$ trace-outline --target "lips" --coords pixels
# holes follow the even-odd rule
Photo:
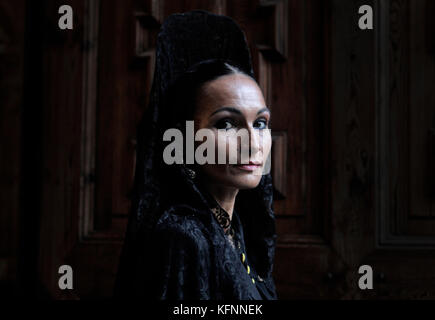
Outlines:
[[[246,171],[253,171],[257,170],[262,167],[262,163],[260,162],[249,161],[249,163],[247,164],[243,164],[233,165],[237,168]]]

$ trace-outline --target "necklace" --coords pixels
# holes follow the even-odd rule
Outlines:
[[[234,230],[232,226],[231,220],[228,213],[223,209],[219,206],[218,206],[211,209],[213,212],[218,222],[224,230],[225,234],[228,236],[234,236]]]

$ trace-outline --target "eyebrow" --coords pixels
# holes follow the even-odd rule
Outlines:
[[[240,115],[242,114],[240,110],[233,107],[223,107],[213,112],[210,116],[210,117],[217,113],[226,111]],[[257,114],[258,115],[264,112],[268,112],[271,113],[269,108],[265,107],[258,111]]]

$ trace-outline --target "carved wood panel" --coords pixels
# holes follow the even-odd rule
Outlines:
[[[379,198],[379,240],[381,245],[434,247],[435,243],[435,201],[432,195],[432,178],[429,174],[433,165],[431,158],[433,148],[432,141],[432,131],[435,121],[435,114],[433,107],[435,98],[430,87],[435,79],[435,65],[426,36],[434,31],[429,28],[430,23],[418,23],[425,20],[427,1],[414,2],[393,0],[380,5],[383,24],[378,40],[382,56],[379,64],[381,88],[379,92],[378,128],[379,134],[378,151],[380,158],[379,182],[381,186]]]
[[[435,294],[432,285],[435,260],[432,237],[424,231],[433,230],[430,226],[431,217],[416,218],[415,214],[428,202],[421,199],[413,205],[412,192],[422,193],[425,179],[412,163],[425,163],[428,150],[422,147],[426,141],[430,122],[421,122],[418,127],[412,123],[423,115],[432,117],[433,111],[418,103],[419,99],[433,100],[433,90],[424,89],[426,79],[432,79],[432,68],[424,49],[423,21],[425,16],[424,3],[404,0],[379,1],[372,3],[378,13],[375,31],[363,32],[349,26],[359,17],[343,15],[362,4],[361,0],[344,3],[335,0],[335,14],[332,69],[334,73],[333,82],[336,88],[332,90],[334,103],[333,148],[331,149],[333,158],[332,199],[333,246],[345,264],[344,273],[347,294],[343,297],[380,299],[399,298],[432,298]],[[364,264],[372,266],[374,274],[374,290],[361,291],[355,284],[358,280],[357,269]],[[429,223],[427,229],[422,225]],[[345,29],[349,32],[337,32]]]

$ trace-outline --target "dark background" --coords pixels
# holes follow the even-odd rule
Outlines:
[[[78,0],[60,1],[0,0],[0,297],[23,296],[62,299],[110,297],[130,206],[130,196],[135,168],[136,126],[146,107],[153,73],[155,39],[160,24],[170,13],[201,9],[230,16],[238,22],[245,32],[250,45],[256,74],[273,114],[273,174],[276,191],[275,206],[278,236],[275,271],[278,294],[281,299],[303,298],[342,299],[435,298],[435,25],[431,18],[435,12],[434,0],[236,0],[165,0]],[[358,25],[358,8],[366,4],[373,6],[375,17],[374,30],[359,30]],[[364,264],[372,265],[374,273],[374,290],[361,291],[358,286],[358,267]],[[58,7],[70,4],[74,11],[74,30],[61,31],[58,27]],[[74,289],[62,291],[58,286],[58,267],[65,263],[74,269]]]

